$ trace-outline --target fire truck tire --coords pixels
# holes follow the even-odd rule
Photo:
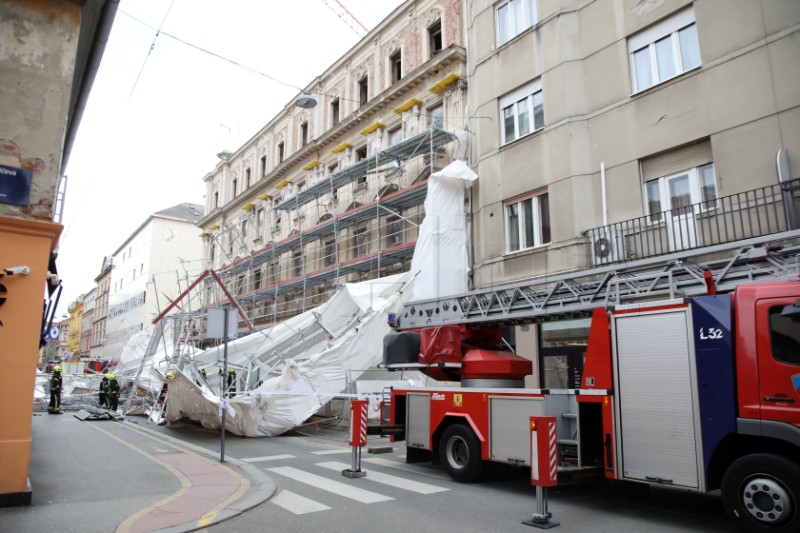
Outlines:
[[[732,463],[723,476],[721,487],[722,502],[728,515],[743,531],[754,532],[788,533],[800,531],[800,465],[784,457],[772,454],[760,453],[745,456]]]
[[[486,463],[481,459],[481,448],[480,441],[471,429],[464,424],[454,424],[445,430],[441,437],[439,449],[441,461],[445,466],[447,473],[455,480],[461,482],[467,482],[475,480],[482,474]]]

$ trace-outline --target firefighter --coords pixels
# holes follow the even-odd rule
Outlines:
[[[236,391],[236,373],[234,369],[229,368],[228,371],[226,383],[227,396],[232,397]]]
[[[54,365],[52,375],[50,381],[50,398],[48,410],[48,414],[61,414],[61,396],[63,379],[62,378],[60,365]]]
[[[199,372],[199,376],[197,377],[195,381],[196,381],[197,385],[202,385],[202,383],[200,377],[202,377],[204,381],[208,382],[207,381],[207,370],[202,368]]]
[[[103,408],[107,408],[107,404],[106,393],[108,386],[108,374],[104,374],[99,386],[99,406]]]
[[[109,410],[116,411],[118,407],[118,403],[120,395],[120,387],[118,382],[116,379],[115,374],[111,373],[112,374],[108,374],[109,380],[107,391],[106,393],[107,397],[107,403]]]

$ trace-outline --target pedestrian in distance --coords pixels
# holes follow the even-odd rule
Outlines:
[[[227,396],[231,397],[235,394],[236,390],[236,373],[234,369],[228,369],[226,384]]]
[[[50,381],[50,398],[48,410],[48,414],[61,414],[61,396],[63,380],[61,373],[61,365],[54,365],[52,375]]]

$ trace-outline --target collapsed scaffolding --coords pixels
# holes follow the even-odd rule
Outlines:
[[[383,386],[425,381],[416,371],[398,378],[367,381],[358,378],[374,376],[382,356],[383,336],[390,331],[388,315],[399,312],[407,300],[464,292],[468,263],[464,190],[476,177],[463,162],[457,161],[429,178],[423,221],[408,273],[342,285],[324,304],[227,343],[227,367],[234,371],[233,386],[227,387],[228,375],[222,375],[223,357],[221,345],[202,350],[195,341],[203,339],[204,312],[181,312],[165,315],[179,300],[161,314],[153,327],[136,334],[126,346],[115,372],[123,385],[124,414],[147,414],[154,423],[171,422],[187,417],[210,429],[220,429],[223,408],[227,416],[226,430],[242,436],[275,436],[297,427],[337,398],[369,396],[376,417]],[[191,290],[208,277],[217,282],[249,327],[249,321],[215,272],[205,272],[182,296],[199,298]]]

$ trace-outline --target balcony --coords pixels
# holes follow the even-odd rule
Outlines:
[[[786,182],[718,198],[715,200],[693,204],[588,230],[584,234],[588,244],[590,264],[595,266],[624,261],[647,258],[767,236],[797,229],[800,225],[800,178]]]

